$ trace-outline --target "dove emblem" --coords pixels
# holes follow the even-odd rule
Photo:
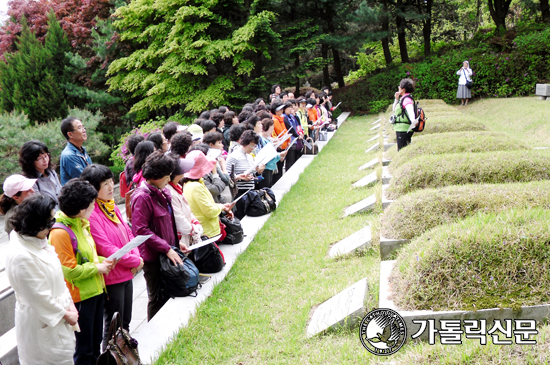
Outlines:
[[[406,325],[402,317],[396,312],[390,309],[381,309],[370,311],[362,320],[360,326],[360,338],[363,345],[369,352],[379,356],[388,356],[398,351],[406,341]]]

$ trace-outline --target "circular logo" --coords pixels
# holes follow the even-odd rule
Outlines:
[[[360,324],[360,338],[361,342],[366,349],[373,354],[379,356],[388,356],[394,354],[402,347],[406,340],[407,332],[405,321],[395,310],[379,308],[369,312],[362,320]]]

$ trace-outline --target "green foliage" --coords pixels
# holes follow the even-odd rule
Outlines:
[[[18,152],[21,146],[26,142],[33,139],[38,140],[47,145],[52,157],[52,162],[57,165],[62,151],[65,147],[67,142],[62,134],[60,129],[61,118],[47,123],[35,124],[30,121],[27,115],[15,111],[11,113],[5,113],[0,114],[0,147],[0,181],[2,181],[8,176],[19,171],[18,158]],[[95,131],[104,118],[98,111],[95,115],[87,110],[73,109],[69,109],[69,115],[74,116],[81,120],[86,127],[88,138],[84,145],[92,159],[99,157],[107,153],[108,148],[102,141],[102,134]]]
[[[402,196],[394,202],[385,210],[381,222],[381,233],[383,237],[395,239],[412,239],[437,226],[453,222],[473,215],[480,211],[485,213],[498,212],[512,208],[526,208],[541,207],[550,210],[550,195],[548,191],[550,187],[550,181],[539,181],[519,184],[492,184],[453,186],[437,189],[424,189]]]
[[[547,289],[550,284],[550,267],[547,263],[550,252],[550,210],[537,208],[527,210],[513,209],[497,214],[479,214],[453,224],[440,226],[419,237],[401,250],[390,278],[397,305],[407,310],[476,310],[490,308],[512,308],[516,310],[520,307],[548,303],[550,297]]]
[[[54,15],[50,13],[48,24],[49,28],[45,40],[45,45],[41,44],[28,27],[27,23],[23,18],[21,36],[18,37],[17,52],[5,55],[6,62],[0,62],[0,101],[2,109],[9,112],[15,110],[22,112],[28,115],[31,120],[39,122],[46,122],[52,119],[66,117],[67,109],[67,104],[61,84],[66,77],[64,69],[64,53],[69,50],[69,43]]]
[[[545,29],[545,30],[538,32],[537,31],[516,37],[514,40],[517,46],[518,52],[531,54],[546,55],[550,54],[550,28]]]
[[[478,183],[501,183],[524,182],[550,179],[550,153],[530,150],[526,151],[504,151],[477,153],[463,153],[428,156],[421,156],[407,163],[403,164],[395,170],[388,191],[389,198],[395,198],[419,189]]]

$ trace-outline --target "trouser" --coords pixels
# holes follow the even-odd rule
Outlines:
[[[147,316],[149,322],[154,316],[163,306],[167,302],[169,298],[161,297],[161,283],[160,262],[157,258],[157,261],[151,262],[144,262],[144,268],[143,266],[144,276],[146,282],[148,297]]]
[[[100,354],[100,348],[102,339],[104,302],[104,295],[103,293],[74,304],[79,313],[78,324],[80,328],[80,332],[75,332],[76,340],[76,349],[73,358],[76,365],[95,365]]]
[[[278,180],[282,177],[283,173],[283,170],[284,160],[281,160],[277,162],[277,170],[278,170],[276,174],[273,174],[272,181],[272,185],[276,184]]]
[[[272,182],[273,178],[273,170],[269,170],[265,169],[262,174],[262,176],[265,178],[259,182],[257,186],[257,189],[266,188],[271,188],[273,184]]]
[[[396,132],[397,146],[398,152],[401,148],[405,147],[411,143],[411,139],[414,132],[412,131],[410,132]]]
[[[234,214],[240,221],[246,214],[244,208],[243,200],[241,199],[236,203],[235,207],[236,209]],[[239,189],[237,194],[235,198],[236,199],[243,195],[244,193],[248,191],[248,189]]]
[[[105,298],[103,320],[104,318],[103,342],[102,344],[103,352],[110,338],[107,338],[112,318],[115,312],[119,312],[119,317],[122,322],[122,327],[129,332],[129,325],[131,321],[132,313],[133,289],[132,280],[128,280],[128,281],[111,285],[107,285],[107,297]]]
[[[293,165],[297,159],[297,151],[295,148],[295,146],[292,146],[288,151],[286,156],[285,159],[285,172],[288,172]]]

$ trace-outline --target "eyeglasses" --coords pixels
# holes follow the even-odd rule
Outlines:
[[[77,128],[73,129],[73,131],[74,133],[75,129],[79,131],[87,130],[86,129],[84,125],[79,125]]]
[[[50,157],[49,154],[43,154],[35,160],[38,162],[43,162],[49,160]]]

